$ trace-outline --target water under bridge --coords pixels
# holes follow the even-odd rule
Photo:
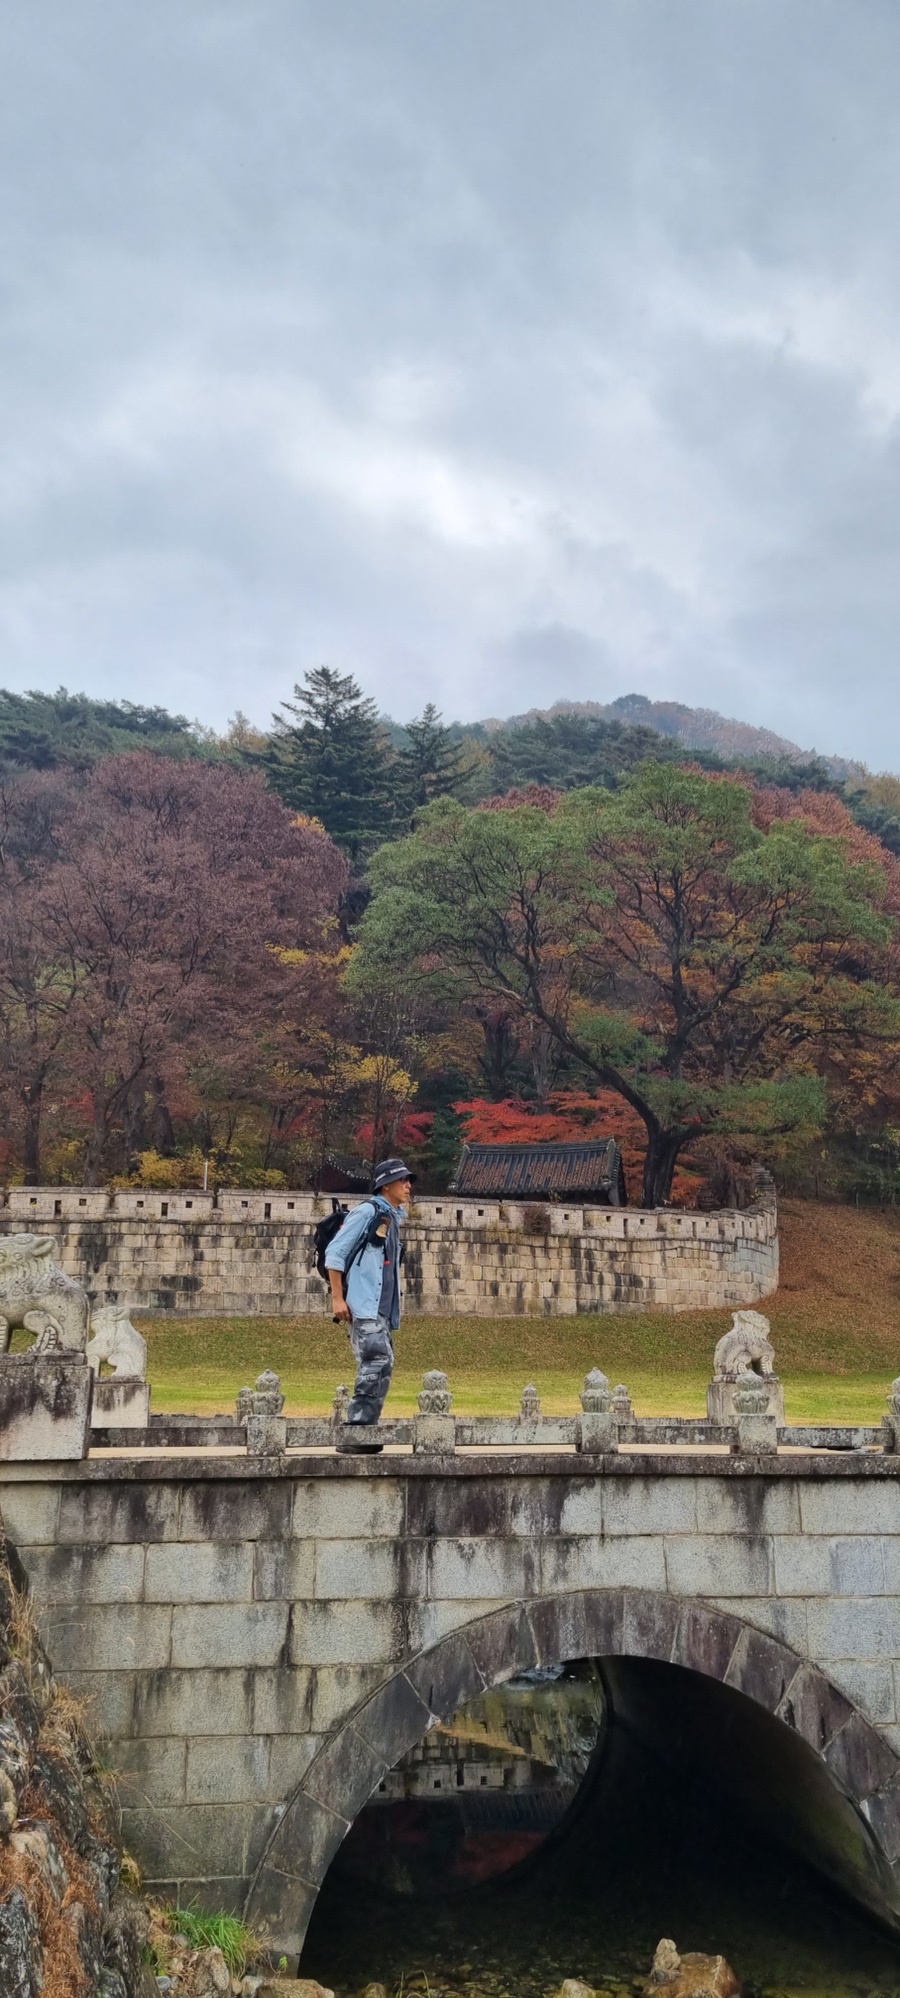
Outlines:
[[[152,1888],[240,1909],[279,1951],[296,1958],[323,1879],[350,1826],[411,1748],[489,1690],[541,1666],[599,1659],[613,1703],[649,1712],[637,1661],[664,1663],[702,1693],[700,1732],[719,1740],[739,1789],[774,1807],[811,1856],[881,1918],[900,1923],[900,1463],[872,1431],[781,1429],[777,1455],[743,1455],[707,1424],[631,1424],[615,1453],[592,1458],[576,1450],[571,1423],[509,1424],[459,1421],[452,1455],[414,1454],[407,1424],[388,1426],[385,1453],[372,1459],[335,1455],[327,1423],[291,1422],[283,1455],[251,1457],[233,1424],[160,1417],[150,1433],[74,1463],[0,1465],[0,1511],[24,1567],[56,1671],[92,1699],[120,1781],[125,1837]]]

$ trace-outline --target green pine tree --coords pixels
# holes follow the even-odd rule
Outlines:
[[[398,757],[400,794],[409,815],[438,797],[453,794],[458,789],[462,773],[463,758],[461,745],[453,730],[445,724],[439,710],[429,701],[421,715],[405,725],[405,741]]]
[[[274,717],[275,729],[262,759],[274,787],[288,806],[318,820],[354,862],[390,832],[393,753],[378,718],[375,703],[364,695],[354,678],[321,665],[305,675],[303,685],[295,685],[294,700],[281,703],[284,714]]]

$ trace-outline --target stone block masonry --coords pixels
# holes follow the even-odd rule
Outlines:
[[[768,1188],[749,1210],[697,1213],[549,1206],[549,1234],[529,1231],[533,1209],[520,1205],[430,1197],[415,1202],[406,1226],[405,1309],[414,1313],[492,1316],[542,1316],[747,1306],[770,1294],[778,1282],[777,1216],[774,1195]],[[325,1287],[311,1265],[311,1236],[317,1220],[330,1209],[330,1199],[307,1193],[109,1193],[96,1189],[10,1188],[0,1212],[0,1234],[30,1228],[54,1234],[61,1266],[84,1286],[93,1304],[120,1303],[132,1309],[207,1315],[320,1315],[326,1307]]]
[[[724,1682],[787,1723],[837,1778],[871,1828],[889,1868],[876,1891],[900,1914],[900,1458],[793,1451],[765,1463],[716,1452],[607,1457],[602,1474],[566,1450],[462,1454],[441,1464],[397,1451],[367,1463],[323,1453],[293,1453],[272,1466],[248,1457],[96,1457],[80,1465],[0,1465],[0,1515],[29,1579],[41,1632],[59,1675],[88,1697],[119,1777],[125,1839],[156,1892],[243,1911],[279,1952],[296,1953],[324,1871],[353,1818],[405,1750],[463,1703],[519,1670],[585,1656],[662,1658]]]

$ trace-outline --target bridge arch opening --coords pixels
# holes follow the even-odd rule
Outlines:
[[[513,1604],[450,1634],[429,1650],[404,1662],[324,1745],[289,1802],[261,1862],[248,1899],[247,1917],[279,1950],[298,1955],[323,1882],[355,1822],[416,1744],[483,1706],[492,1688],[520,1686],[560,1670],[583,1686],[594,1672],[599,1678],[594,1754],[587,1756],[577,1800],[553,1827],[544,1868],[552,1899],[587,1866],[611,1879],[626,1820],[652,1867],[672,1870],[673,1856],[693,1846],[700,1875],[724,1852],[739,1875],[774,1833],[804,1867],[814,1866],[879,1923],[900,1928],[900,1890],[892,1861],[900,1849],[900,1766],[890,1747],[826,1676],[781,1643],[723,1611],[649,1592],[596,1590]],[[335,1867],[309,1943],[320,1933],[329,1895],[351,1886],[346,1858],[360,1842],[358,1832]],[[526,1921],[535,1899],[535,1859],[524,1905]],[[514,1867],[504,1887],[511,1894],[522,1867]],[[378,1886],[380,1901],[390,1898],[387,1877]],[[767,1891],[777,1896],[777,1868]]]

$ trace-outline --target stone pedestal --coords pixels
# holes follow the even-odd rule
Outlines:
[[[285,1418],[278,1416],[265,1416],[251,1415],[246,1422],[246,1447],[249,1455],[260,1456],[280,1456],[286,1452],[287,1423]]]
[[[284,1397],[280,1390],[279,1378],[270,1370],[266,1370],[258,1377],[245,1405],[246,1447],[249,1455],[268,1457],[282,1457],[286,1450],[287,1423],[282,1414]],[[238,1398],[239,1405],[245,1391]]]
[[[739,1413],[736,1419],[737,1439],[732,1448],[738,1454],[775,1454],[777,1447],[777,1426],[774,1418],[766,1413]]]
[[[710,1422],[725,1426],[733,1424],[736,1418],[735,1392],[739,1382],[714,1379],[707,1386],[707,1417]],[[758,1376],[759,1386],[767,1391],[766,1414],[773,1419],[777,1427],[783,1427],[785,1420],[783,1387],[779,1377],[773,1376]]]
[[[412,1419],[412,1446],[414,1454],[423,1454],[441,1456],[455,1452],[455,1418],[451,1415],[420,1414]]]
[[[751,1370],[745,1370],[734,1384],[734,1399],[736,1439],[731,1448],[741,1454],[774,1454],[777,1448],[777,1425],[770,1404],[766,1377],[761,1377]]]
[[[616,1419],[611,1411],[585,1411],[576,1420],[575,1431],[576,1449],[587,1454],[609,1454],[618,1450],[618,1427]]]
[[[32,1462],[84,1459],[88,1454],[91,1420],[93,1373],[82,1352],[49,1354],[40,1358],[28,1353],[0,1356],[0,1461]]]
[[[576,1418],[575,1429],[576,1450],[588,1454],[612,1454],[618,1450],[618,1427],[616,1415],[613,1410],[607,1377],[598,1369],[593,1369],[586,1375],[580,1398],[582,1413]]]
[[[450,1411],[452,1398],[446,1374],[438,1370],[430,1370],[424,1374],[422,1389],[417,1398],[417,1411],[411,1426],[413,1453],[441,1456],[455,1452],[455,1419]]]
[[[119,1428],[143,1430],[149,1428],[150,1410],[150,1388],[148,1382],[135,1378],[120,1376],[116,1377],[95,1378],[91,1425],[96,1430]]]

